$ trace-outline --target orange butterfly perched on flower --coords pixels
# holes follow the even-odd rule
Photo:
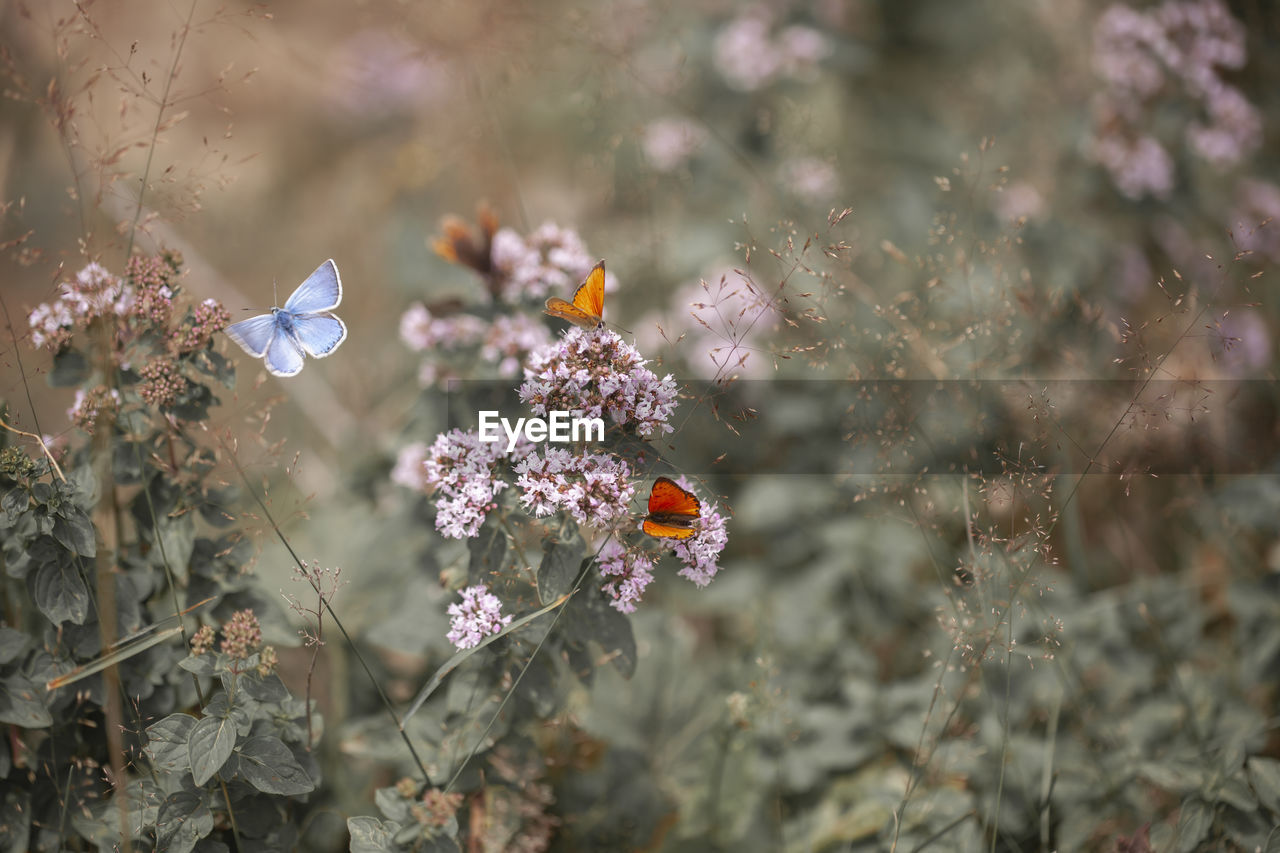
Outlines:
[[[654,482],[648,502],[648,513],[641,526],[646,534],[656,537],[682,540],[692,537],[697,531],[696,523],[701,517],[700,502],[696,496],[667,477],[660,477]]]
[[[600,260],[592,269],[574,293],[571,302],[558,297],[549,297],[545,303],[545,313],[565,320],[581,327],[589,329],[598,328],[604,324],[603,317],[605,282],[604,260]]]

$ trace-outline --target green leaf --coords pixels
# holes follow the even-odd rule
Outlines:
[[[260,702],[279,703],[286,700],[291,696],[279,676],[273,673],[264,678],[258,676],[256,672],[251,672],[241,676],[239,683],[240,689],[251,698]]]
[[[1280,818],[1280,760],[1270,758],[1254,756],[1247,760],[1246,767],[1249,779],[1261,803],[1275,816]]]
[[[46,685],[46,690],[53,690],[66,686],[128,659],[166,641],[181,632],[182,627],[176,625],[170,628],[147,633],[136,640],[121,646],[113,651],[99,657],[88,663],[59,674],[56,678],[51,679]]]
[[[89,376],[89,366],[83,355],[74,349],[66,349],[54,355],[52,368],[48,375],[48,381],[51,387],[71,387],[79,384]]]
[[[1234,776],[1223,779],[1211,789],[1210,793],[1212,801],[1225,803],[1242,811],[1248,812],[1256,810],[1258,806],[1258,800],[1247,781],[1239,776]]]
[[[96,552],[96,534],[91,520],[88,515],[74,505],[65,507],[65,515],[54,518],[53,535],[56,540],[71,552],[86,557],[93,557]]]
[[[239,750],[239,772],[243,778],[263,793],[282,795],[295,795],[307,793],[315,788],[315,783],[299,763],[285,744],[277,738],[270,736],[257,736],[246,741]]]
[[[6,626],[0,626],[0,664],[5,664],[14,660],[25,651],[28,645],[28,637],[22,632]]]
[[[438,668],[426,685],[419,691],[400,723],[401,731],[413,715],[439,686],[447,675],[465,660],[497,640],[523,627],[535,619],[563,604],[571,597],[567,594],[540,609],[515,620],[501,631],[482,640],[477,646],[459,651]]]
[[[347,824],[351,839],[349,848],[352,853],[393,853],[397,849],[392,842],[395,833],[399,831],[400,825],[394,822],[386,823],[376,818],[368,816],[359,816],[348,819]]]
[[[226,716],[207,716],[197,722],[190,734],[188,741],[189,760],[195,785],[203,786],[219,771],[234,749],[236,733],[234,723]]]
[[[193,853],[231,853],[228,844],[208,838],[203,838],[196,846]]]
[[[1213,821],[1213,808],[1197,795],[1184,800],[1181,807],[1176,833],[1176,849],[1182,853],[1191,853],[1208,833]]]
[[[159,770],[181,774],[191,768],[188,749],[188,744],[191,733],[198,721],[193,717],[183,713],[174,713],[147,728],[148,740],[146,750]]]
[[[3,799],[0,803],[0,853],[24,853],[29,849],[32,812],[30,800],[31,795],[29,791],[5,785]]]
[[[180,668],[199,676],[211,677],[215,674],[217,666],[217,655],[210,651],[200,655],[191,654],[177,663]]]
[[[15,673],[0,681],[0,723],[7,723],[27,728],[43,728],[51,725],[53,721],[49,710],[41,699],[44,691],[39,689],[27,676],[21,673]]]
[[[185,580],[195,543],[195,529],[192,517],[188,513],[175,517],[162,516],[157,520],[158,540],[151,554],[154,564],[161,567],[166,563],[179,579]],[[152,533],[155,538],[157,530]]]
[[[469,580],[473,583],[488,583],[503,568],[509,548],[506,535],[497,519],[497,514],[493,513],[482,525],[477,536],[467,541],[470,554],[470,562],[468,572]]]
[[[572,540],[565,542],[552,542],[548,540],[544,545],[544,554],[537,573],[537,587],[540,600],[544,605],[571,590],[581,568],[582,558],[582,542],[576,535]]]
[[[406,823],[413,819],[410,813],[410,801],[405,799],[394,786],[378,788],[375,792],[375,803],[385,818],[400,823]]]
[[[73,470],[67,474],[66,487],[70,493],[72,499],[79,507],[92,507],[97,503],[98,495],[98,483],[91,467],[82,466]]]
[[[68,810],[72,826],[87,840],[101,850],[120,850],[122,807],[127,814],[127,821],[131,838],[137,840],[156,823],[163,795],[152,780],[143,778],[130,780],[124,790],[116,791],[113,795],[74,803]]]
[[[123,438],[117,438],[112,448],[112,472],[114,481],[120,485],[132,485],[141,482],[142,476],[141,450],[138,445]]]
[[[30,507],[31,500],[30,495],[26,489],[20,486],[16,486],[5,492],[0,499],[0,507],[4,512],[9,524],[16,523],[20,515]]]
[[[584,586],[567,607],[565,612],[566,634],[572,639],[582,642],[590,640],[599,644],[606,653],[613,653],[613,664],[625,678],[630,678],[635,672],[637,657],[636,644],[630,620],[610,605],[608,598],[596,585]]]
[[[73,566],[60,560],[45,563],[28,577],[28,585],[35,604],[48,619],[56,625],[69,621],[78,625],[83,624],[89,614],[90,602],[86,586]]]
[[[156,825],[156,850],[160,853],[191,853],[198,842],[212,831],[214,826],[213,815],[201,797],[189,791],[179,791],[169,796],[160,807]]]

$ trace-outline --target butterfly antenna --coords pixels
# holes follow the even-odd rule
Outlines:
[[[277,282],[273,277],[273,305],[278,306],[279,304],[277,288]]]

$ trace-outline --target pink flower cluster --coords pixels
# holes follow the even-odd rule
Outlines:
[[[486,585],[478,584],[461,590],[462,602],[448,605],[448,613],[451,618],[451,627],[446,638],[460,650],[475,647],[488,636],[499,632],[512,621],[511,615],[501,616],[501,601],[487,589]]]
[[[645,127],[641,140],[641,148],[649,164],[659,172],[671,172],[683,165],[705,145],[708,133],[702,126],[688,119],[676,116],[654,120]]]
[[[1193,101],[1209,121],[1192,121],[1185,130],[1186,142],[1204,160],[1218,166],[1232,166],[1259,147],[1263,138],[1260,114],[1239,90],[1223,81],[1220,69],[1239,69],[1246,61],[1245,32],[1221,0],[1169,0],[1145,12],[1117,4],[1108,8],[1099,19],[1094,32],[1094,66],[1106,86],[1097,103],[1097,130],[1091,146],[1093,158],[1107,169],[1120,192],[1135,199],[1148,194],[1163,199],[1173,190],[1173,160],[1160,141],[1144,130],[1161,97],[1178,91]]]
[[[529,404],[536,415],[545,416],[552,411],[569,411],[584,417],[607,417],[644,438],[674,431],[668,422],[677,405],[677,386],[670,374],[661,379],[644,366],[645,360],[617,334],[603,327],[591,330],[573,328],[560,339],[530,355],[519,394],[522,401]]]
[[[499,460],[505,457],[505,446],[502,442],[485,443],[480,441],[476,433],[456,429],[440,435],[429,449],[418,443],[410,445],[402,450],[392,474],[393,481],[412,489],[423,491],[434,489],[436,493],[436,527],[445,537],[460,539],[475,536],[488,513],[496,506],[495,497],[508,484],[494,477],[494,470]]]
[[[177,365],[169,358],[162,357],[151,360],[138,372],[142,380],[139,391],[141,398],[148,404],[162,408],[171,406],[180,394],[186,389],[187,381],[180,372]]]
[[[104,412],[114,412],[120,407],[121,397],[117,389],[99,385],[86,393],[82,388],[77,390],[72,407],[67,410],[68,419],[89,434],[93,433],[99,416]]]
[[[72,280],[59,285],[59,297],[51,303],[39,304],[28,316],[33,345],[58,352],[70,342],[72,334],[99,317],[117,318],[116,332],[126,337],[129,333],[127,323],[134,320],[152,329],[164,329],[170,319],[175,294],[169,283],[180,260],[172,255],[147,258],[136,256],[129,261],[127,279],[120,279],[95,262],[88,264]],[[195,309],[194,319],[171,334],[170,345],[175,353],[189,352],[205,345],[215,332],[221,330],[230,320],[229,314],[216,300],[208,299]]]
[[[717,70],[728,86],[739,91],[755,91],[781,77],[808,79],[813,77],[820,62],[830,54],[831,46],[820,31],[801,25],[791,25],[775,32],[772,13],[763,6],[752,6],[728,23],[715,38],[713,62]]]
[[[483,320],[470,314],[460,313],[447,316],[435,316],[423,303],[415,303],[403,315],[400,322],[400,337],[410,349],[418,352],[439,349],[454,349],[475,344],[484,334],[486,325]]]
[[[478,345],[480,357],[485,361],[496,365],[500,376],[511,377],[518,375],[522,361],[530,351],[546,345],[550,339],[550,333],[545,325],[524,314],[498,315],[490,324],[473,315],[463,313],[436,317],[424,304],[416,303],[401,317],[400,330],[401,339],[414,351],[431,351],[419,372],[420,382],[425,388],[455,374],[441,365],[435,356],[442,351],[451,351]]]
[[[541,299],[549,295],[568,296],[583,280],[598,260],[587,253],[584,243],[576,231],[547,222],[523,237],[511,228],[502,228],[494,234],[491,253],[494,279],[492,286],[496,297],[505,302],[514,303],[530,299]],[[606,276],[606,290],[614,287],[612,276]]]
[[[827,201],[833,198],[840,190],[839,174],[832,162],[816,157],[798,157],[781,162],[778,171],[778,180],[784,189],[799,199],[815,203]]]
[[[551,340],[551,333],[546,324],[525,314],[499,315],[484,333],[480,354],[485,361],[497,364],[499,377],[508,378],[518,376],[522,364],[529,353],[547,346]]]
[[[97,317],[108,315],[126,317],[130,315],[135,305],[133,289],[96,262],[92,262],[80,270],[73,281],[65,282],[59,285],[60,296],[53,303],[41,303],[29,315],[28,320],[32,335],[32,344],[37,347],[47,346],[52,352],[61,349],[69,340],[74,328],[82,328]]]
[[[715,504],[700,499],[701,514],[696,535],[688,539],[676,542],[673,553],[686,565],[678,573],[701,588],[709,584],[719,571],[718,560],[727,542],[726,522]],[[676,480],[684,488],[692,491],[691,484],[682,477]]]
[[[647,554],[636,548],[627,548],[610,539],[602,549],[598,558],[598,565],[603,578],[602,589],[612,598],[611,605],[621,613],[633,613],[646,588],[653,579],[652,571],[653,561]]]
[[[636,488],[630,481],[631,471],[626,462],[605,454],[575,453],[559,448],[548,448],[544,454],[532,452],[516,465],[517,485],[521,492],[520,500],[526,509],[540,518],[565,509],[578,523],[602,526],[627,515]]]
[[[242,660],[246,659],[259,650],[262,644],[262,634],[259,621],[251,609],[246,609],[235,613],[222,627],[223,638],[220,647],[221,651],[233,659]]]
[[[169,344],[175,353],[187,353],[203,348],[216,333],[224,329],[230,322],[230,312],[215,299],[208,298],[195,307],[189,320],[173,331]]]

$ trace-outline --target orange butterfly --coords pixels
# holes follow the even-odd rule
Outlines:
[[[653,485],[648,503],[648,514],[643,522],[642,530],[652,536],[682,540],[693,536],[697,531],[695,524],[700,517],[700,504],[698,498],[669,478],[659,476]]]
[[[603,317],[605,272],[603,259],[593,267],[582,284],[575,291],[571,302],[555,297],[548,298],[545,303],[545,312],[587,329],[598,328],[604,324]]]

